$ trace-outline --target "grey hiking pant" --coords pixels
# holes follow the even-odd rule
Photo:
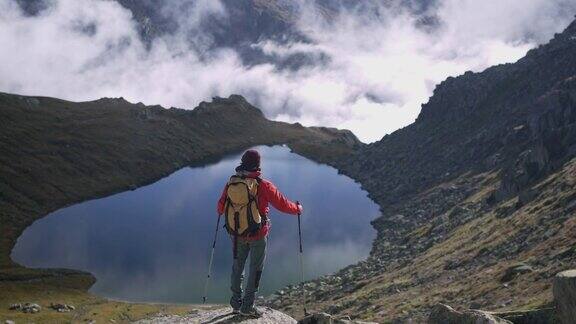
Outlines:
[[[231,286],[232,296],[230,302],[231,306],[235,309],[240,309],[244,311],[250,310],[254,305],[255,297],[258,290],[265,259],[267,239],[265,236],[263,239],[252,241],[246,241],[239,238],[237,242],[237,255],[233,263],[231,279]],[[250,255],[248,280],[246,286],[243,299],[242,297],[242,283],[245,264],[249,254]]]

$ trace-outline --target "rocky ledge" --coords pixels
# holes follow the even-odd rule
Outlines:
[[[233,314],[231,307],[224,307],[211,310],[192,310],[189,314],[181,316],[175,315],[160,315],[156,317],[135,322],[141,324],[196,323],[232,323],[241,322],[247,324],[295,324],[298,322],[295,319],[285,314],[267,307],[259,307],[258,309],[263,313],[262,317],[255,319],[250,319],[238,314]]]
[[[257,307],[262,312],[262,316],[258,318],[250,318],[237,314],[232,313],[232,309],[229,307],[209,309],[194,309],[186,315],[181,316],[175,315],[160,315],[135,322],[135,323],[142,324],[202,323],[234,323],[257,324],[374,324],[370,322],[363,322],[353,321],[348,318],[336,318],[331,315],[324,313],[312,314],[307,316],[299,321],[283,313],[268,307]]]

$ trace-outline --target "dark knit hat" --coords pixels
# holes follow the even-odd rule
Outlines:
[[[260,169],[260,162],[261,158],[259,152],[255,150],[247,150],[243,155],[241,159],[241,165],[236,169],[238,170],[251,171],[256,171]]]

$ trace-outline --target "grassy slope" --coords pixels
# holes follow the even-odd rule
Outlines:
[[[112,302],[87,294],[86,290],[95,280],[88,273],[24,268],[10,261],[9,254],[20,233],[35,220],[55,210],[84,200],[105,196],[153,182],[184,166],[195,165],[217,160],[224,155],[255,145],[287,143],[293,150],[320,161],[328,162],[349,151],[357,141],[350,133],[322,128],[311,128],[266,120],[260,111],[238,96],[202,103],[193,111],[131,104],[121,99],[103,99],[91,102],[77,103],[50,98],[27,97],[0,93],[0,292],[0,318],[56,322],[85,319],[133,319],[165,309],[164,305],[127,304]],[[45,307],[51,302],[72,304],[79,307],[78,311],[68,314],[45,311],[31,316],[7,310],[7,305],[15,302],[36,302]],[[170,306],[170,311],[182,312],[189,307]]]
[[[498,214],[499,207],[488,211],[479,211],[474,219],[448,233],[446,239],[413,258],[408,264],[397,264],[382,268],[378,275],[355,279],[354,283],[358,288],[344,293],[340,292],[327,295],[316,292],[312,293],[310,299],[318,301],[311,308],[317,310],[329,310],[336,305],[344,305],[336,312],[361,318],[386,322],[396,319],[412,319],[419,322],[424,320],[432,306],[439,302],[465,308],[475,303],[481,308],[496,311],[507,311],[545,307],[552,301],[551,286],[553,276],[560,271],[576,267],[576,158],[557,171],[534,186],[540,194],[537,198],[505,217]],[[463,206],[472,209],[487,199],[490,192],[498,184],[493,174],[477,175],[481,180],[481,190],[460,202],[456,207],[439,216],[446,218]],[[529,263],[536,271],[516,277],[506,284],[500,281],[507,268],[519,263]],[[431,225],[423,225],[412,232],[406,239],[406,244],[410,245],[422,236],[430,235]],[[299,314],[298,306],[293,304],[300,296],[296,293],[286,298],[285,309],[292,314]],[[443,184],[420,196],[423,200],[440,188],[454,185],[464,179],[458,179],[453,182]],[[516,205],[518,197],[500,203],[501,209]],[[496,258],[489,256],[486,251],[502,251],[501,257]],[[447,264],[455,264],[454,268],[448,268]]]

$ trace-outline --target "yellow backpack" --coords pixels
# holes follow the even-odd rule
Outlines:
[[[260,229],[263,220],[259,212],[257,204],[257,196],[259,181],[258,179],[236,176],[230,178],[227,189],[227,197],[225,207],[225,218],[226,222],[225,227],[230,234],[236,236],[242,236],[254,233]]]

